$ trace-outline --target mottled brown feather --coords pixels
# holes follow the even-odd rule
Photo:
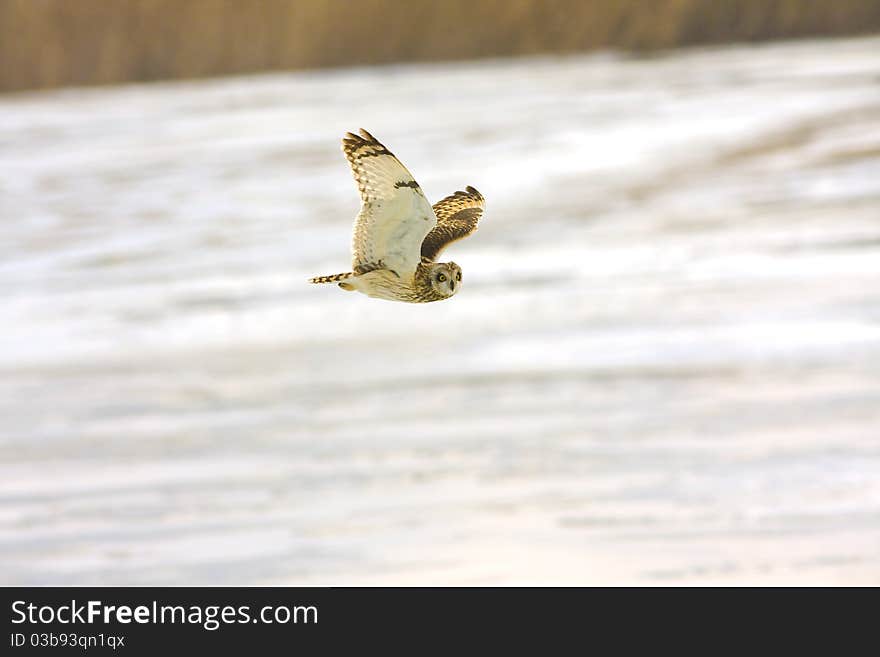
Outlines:
[[[441,252],[451,243],[464,238],[476,231],[484,209],[485,200],[481,193],[473,187],[468,186],[465,191],[458,191],[436,203],[433,207],[438,223],[426,236],[421,247],[421,255],[423,262],[434,262]]]

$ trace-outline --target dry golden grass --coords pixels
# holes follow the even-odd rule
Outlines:
[[[607,47],[635,50],[647,50],[694,44],[880,32],[880,0],[281,0],[0,0],[0,90],[206,76],[278,69],[320,67],[407,61],[430,61],[549,52],[568,52]]]

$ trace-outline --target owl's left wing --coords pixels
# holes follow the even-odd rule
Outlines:
[[[433,209],[438,221],[437,225],[426,236],[421,247],[421,255],[423,259],[432,262],[436,260],[442,250],[453,242],[464,238],[476,231],[484,210],[485,200],[481,193],[473,187],[468,186],[465,191],[458,191],[454,194],[443,199],[434,205]]]
[[[391,269],[401,276],[413,275],[420,261],[420,249],[425,237],[436,225],[437,219],[430,204],[413,176],[387,148],[368,132],[362,129],[359,136],[348,132],[343,140],[343,151],[351,166],[362,200],[361,210],[355,222],[352,247],[353,269],[357,274],[379,268]]]

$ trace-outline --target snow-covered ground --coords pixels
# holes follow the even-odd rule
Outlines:
[[[0,96],[0,584],[497,584],[688,583],[880,584],[880,38],[691,51],[650,59],[588,56],[360,69]],[[421,306],[388,303],[304,282],[307,276],[345,271],[357,194],[337,142],[345,130],[370,129],[405,162],[434,201],[471,183],[488,198],[481,232],[447,251],[464,269],[464,288],[454,300]]]

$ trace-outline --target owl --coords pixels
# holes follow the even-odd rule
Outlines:
[[[446,246],[471,234],[476,230],[484,209],[484,197],[471,186],[443,199],[432,207],[412,175],[388,149],[363,128],[358,136],[348,132],[342,141],[343,151],[350,164],[362,201],[362,206],[354,225],[352,245],[352,271],[333,275],[311,278],[308,282],[318,284],[335,283],[344,290],[360,292],[374,298],[411,303],[426,303],[450,298],[459,291],[462,281],[462,270],[455,262],[437,263],[437,258]]]

